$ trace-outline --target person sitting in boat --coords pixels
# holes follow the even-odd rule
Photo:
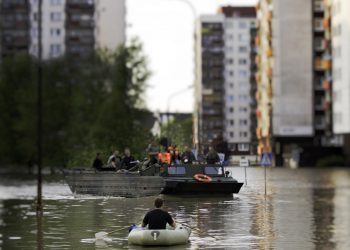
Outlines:
[[[139,162],[134,160],[136,159],[132,156],[129,148],[125,148],[124,153],[123,160],[122,158],[121,165],[121,169],[129,170],[133,168]]]
[[[175,144],[174,144],[168,147],[168,153],[170,154],[171,158],[171,164],[177,163],[176,164],[180,162],[180,153],[178,149],[177,149]]]
[[[100,156],[100,155],[99,151],[96,155],[96,157],[93,162],[92,167],[96,169],[97,170],[101,170],[103,166],[103,163]]]
[[[154,230],[166,229],[166,225],[167,223],[171,226],[175,228],[176,227],[176,223],[168,212],[162,209],[163,203],[164,203],[163,199],[159,198],[156,198],[154,202],[155,209],[152,210],[148,212],[147,213],[144,218],[142,222],[142,227],[146,227],[148,224],[148,229],[156,229]]]
[[[185,164],[192,164],[195,159],[196,161],[195,156],[191,150],[188,146],[185,146],[184,151],[181,155],[181,162]]]
[[[158,155],[160,151],[160,149],[155,140],[153,140],[148,146],[146,151],[149,157],[149,163],[148,161],[147,165],[152,165],[158,162]]]
[[[218,154],[212,146],[209,146],[209,150],[206,156],[206,162],[209,164],[214,164],[220,162],[220,158]]]
[[[113,154],[109,157],[107,163],[107,167],[112,168],[118,169],[120,165],[122,159],[120,155],[118,150],[115,150]]]

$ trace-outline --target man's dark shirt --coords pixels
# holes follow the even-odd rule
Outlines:
[[[147,224],[149,229],[166,229],[166,224],[169,223],[170,225],[174,223],[173,219],[172,218],[169,213],[161,209],[157,209],[156,207],[156,209],[149,211],[145,216],[143,220],[143,224],[146,226]]]
[[[100,159],[96,158],[93,163],[93,167],[98,170],[100,170],[102,168],[103,164],[103,163]]]
[[[185,151],[181,156],[181,158],[182,162],[188,164],[192,164],[192,163],[195,159],[195,157],[193,153],[191,152],[193,151]],[[187,158],[187,162],[186,160]]]
[[[124,156],[124,158],[122,160],[121,167],[127,170],[128,170],[137,164],[134,163],[130,163],[132,162],[136,161],[135,160],[133,156]]]

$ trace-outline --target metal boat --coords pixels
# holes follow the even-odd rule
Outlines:
[[[72,192],[76,194],[86,194],[98,196],[132,197],[141,197],[158,195],[164,187],[165,183],[163,178],[159,176],[141,176],[140,173],[124,172],[120,173],[113,171],[100,171],[80,169],[72,169],[70,170],[64,170],[65,178]]]
[[[239,193],[243,183],[239,182],[230,175],[229,171],[225,171],[225,169],[222,165],[198,164],[182,164],[170,165],[164,164],[159,167],[159,175],[163,177],[165,181],[165,186],[162,190],[161,194],[198,195],[225,195]],[[195,177],[198,175],[204,175],[207,179],[202,180]],[[147,173],[147,171],[143,174],[156,174],[151,172]]]

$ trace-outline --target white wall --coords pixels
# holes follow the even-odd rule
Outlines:
[[[96,47],[101,48],[116,49],[120,44],[124,44],[126,39],[126,23],[125,19],[126,13],[125,0],[96,0],[95,12],[96,22],[96,28],[95,32],[96,36]]]
[[[311,1],[299,0],[274,0],[273,25],[273,50],[275,59],[273,73],[273,136],[313,136],[313,87],[312,76],[313,72],[312,45],[312,6]]]
[[[350,133],[350,42],[350,21],[349,17],[350,13],[350,0],[333,0],[332,10],[333,8],[332,24],[332,28],[333,66],[333,129],[335,134],[341,134]]]
[[[249,143],[251,140],[251,134],[250,127],[251,123],[250,116],[251,111],[250,104],[250,77],[251,73],[250,66],[250,29],[252,25],[255,26],[255,18],[229,17],[231,18],[226,18],[225,25],[225,78],[225,138],[228,143]],[[244,52],[240,51],[241,46],[247,49]],[[245,60],[245,64],[240,64],[240,60]],[[234,108],[232,113],[229,108]],[[242,123],[246,121],[246,125]],[[233,121],[233,126],[230,122]]]
[[[43,0],[42,3],[42,55],[43,59],[47,59],[62,56],[65,52],[65,0]],[[30,54],[37,56],[38,50],[38,43],[37,34],[38,30],[37,19],[35,19],[35,14],[37,17],[38,9],[38,0],[30,0],[31,8],[30,18],[31,22],[31,32],[30,30],[31,37]]]

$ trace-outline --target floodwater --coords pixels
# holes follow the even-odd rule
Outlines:
[[[285,169],[273,168],[267,169],[267,195],[265,196],[264,168],[247,168],[247,185],[242,187],[240,194],[227,197],[184,197],[164,196],[166,209],[171,213],[177,222],[184,223],[193,228],[189,243],[186,245],[163,248],[166,249],[350,249],[350,169]],[[123,198],[80,196],[73,195],[63,179],[57,178],[46,180],[43,188],[44,202],[42,225],[38,232],[35,203],[36,182],[27,178],[21,181],[0,174],[0,249],[142,249],[142,247],[128,245],[126,228],[133,223],[138,224],[147,210],[152,207],[154,197],[142,198]],[[112,230],[123,229],[110,235],[104,240],[95,240],[94,233]],[[244,168],[229,168],[239,181],[244,181]]]

